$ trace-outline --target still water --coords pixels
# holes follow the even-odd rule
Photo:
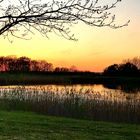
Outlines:
[[[74,88],[78,90],[83,89],[92,89],[92,90],[100,92],[105,91],[124,91],[125,93],[129,93],[131,94],[136,93],[140,93],[140,87],[138,86],[135,87],[133,86],[130,87],[129,85],[124,86],[120,85],[113,86],[109,85],[97,84],[88,84],[84,85],[77,84],[75,85],[24,85],[26,86],[20,85],[16,85],[12,86],[14,85],[4,86],[0,86],[0,89],[12,89],[20,87],[23,87],[27,89],[38,89],[42,88],[46,89],[51,88],[57,89],[55,88],[59,89],[66,88]]]
[[[134,102],[140,100],[140,89],[139,87],[135,87],[129,88],[121,86],[116,86],[116,89],[111,88],[101,84],[96,85],[96,84],[92,85],[43,85],[21,86],[17,85],[13,86],[0,86],[0,97],[1,97],[5,96],[5,92],[8,97],[7,93],[10,96],[15,96],[14,92],[15,93],[21,93],[23,97],[25,92],[26,96],[28,94],[32,94],[42,95],[47,92],[47,93],[54,94],[64,95],[68,93],[68,94],[72,93],[76,94],[80,94],[89,97],[89,94],[91,98],[96,96],[101,100],[108,100],[123,101],[130,100]],[[10,95],[11,94],[13,95]]]

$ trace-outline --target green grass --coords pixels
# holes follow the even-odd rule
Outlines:
[[[65,118],[48,116],[38,115],[33,113],[25,112],[12,112],[0,111],[0,140],[140,140],[140,125],[128,124],[122,124],[102,122],[98,122],[82,120],[78,120]]]

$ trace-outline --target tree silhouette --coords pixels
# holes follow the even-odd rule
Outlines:
[[[17,71],[19,71],[19,67],[17,59],[9,58],[8,61],[8,71],[12,72]]]
[[[0,58],[0,71],[5,71],[6,70],[5,59],[2,55]]]
[[[135,57],[131,59],[127,59],[123,60],[124,63],[128,63],[127,62],[134,64],[140,71],[140,57]]]
[[[105,69],[103,73],[105,75],[115,76],[118,75],[119,65],[118,64],[115,64],[111,65],[106,68]]]
[[[76,39],[72,33],[71,35],[70,29],[71,25],[76,24],[80,21],[83,22],[88,25],[93,26],[101,27],[106,26],[113,28],[118,28],[123,26],[127,26],[129,21],[125,24],[119,26],[114,24],[115,19],[115,15],[111,15],[110,10],[111,9],[116,7],[117,3],[121,1],[122,0],[117,0],[113,3],[104,5],[100,5],[98,0],[64,0],[66,1],[60,0],[48,0],[50,1],[42,0],[0,0],[0,35],[4,35],[4,37],[8,37],[10,35],[26,39],[26,37],[25,36],[31,33],[33,34],[34,29],[36,30],[43,35],[47,37],[48,37],[48,32],[53,32],[67,39],[72,40],[76,40]]]
[[[19,59],[18,57],[16,64],[17,62],[18,71],[28,72],[30,69],[30,59],[27,57],[20,57]]]
[[[70,72],[70,69],[65,67],[56,67],[54,70],[54,72]]]
[[[4,57],[5,56],[0,56],[0,72],[27,72],[31,71],[36,72],[42,71],[43,72],[51,72],[55,69],[53,69],[53,64],[51,63],[46,62],[48,61],[42,60],[31,60],[30,58],[23,56],[18,58],[14,56],[10,56]]]
[[[138,75],[138,70],[137,66],[136,66],[133,64],[129,62],[128,62],[124,64],[121,64],[119,67],[119,73],[124,76],[131,76]]]
[[[117,65],[119,64],[114,64],[109,66],[106,68],[105,69],[103,73],[104,75],[115,76],[138,76],[139,75],[139,71],[137,67],[137,66],[134,65],[134,64],[127,62],[128,63],[121,64]]]

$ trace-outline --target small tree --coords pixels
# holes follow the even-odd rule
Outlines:
[[[76,39],[73,34],[70,33],[70,26],[74,24],[76,24],[80,21],[90,26],[95,26],[100,27],[107,26],[115,29],[123,26],[127,26],[129,21],[127,23],[120,26],[114,24],[115,19],[115,15],[111,16],[111,14],[109,10],[116,7],[117,3],[121,1],[122,0],[116,0],[114,3],[110,4],[103,5],[99,5],[99,0],[64,0],[66,1],[60,0],[7,0],[0,0],[0,35],[4,35],[4,37],[8,37],[10,35],[26,39],[25,36],[31,33],[33,34],[34,29],[36,30],[47,37],[48,37],[48,32],[53,32],[62,36],[67,39],[72,40],[76,40]]]

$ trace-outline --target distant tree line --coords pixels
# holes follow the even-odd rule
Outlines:
[[[85,71],[81,71],[77,70],[76,66],[71,66],[70,68],[66,67],[54,67],[52,63],[49,63],[45,60],[33,60],[30,58],[23,56],[18,58],[14,56],[6,56],[8,57],[1,56],[0,59],[0,72],[57,72],[55,73],[61,72],[65,73],[66,72],[79,72],[86,73]],[[103,72],[102,73],[103,75],[112,76],[140,76],[140,58],[138,57],[136,57],[132,59],[128,59],[124,60],[122,64],[113,64],[105,68]],[[94,72],[90,72],[88,73],[92,73]]]
[[[34,72],[74,72],[78,70],[75,68],[77,67],[73,66],[70,68],[62,67],[58,67],[54,68],[52,63],[48,63],[47,61],[43,60],[33,60],[27,57],[23,56],[18,58],[14,56],[6,56],[8,57],[1,56],[0,59],[0,72],[29,72],[33,71]]]

